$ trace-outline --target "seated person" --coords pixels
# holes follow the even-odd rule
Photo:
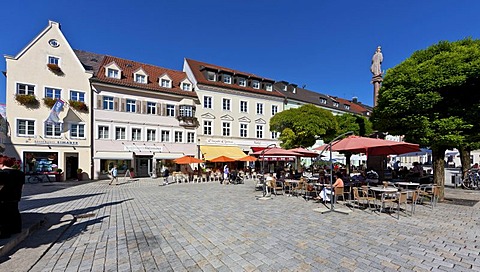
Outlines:
[[[424,173],[423,172],[423,168],[418,162],[414,162],[413,165],[412,171],[411,172],[411,176],[414,177],[422,177]]]
[[[266,176],[265,186],[268,188],[274,188],[272,187],[276,186],[276,179],[273,175],[272,173],[269,173],[267,177]]]
[[[320,193],[320,197],[315,199],[323,201],[325,202],[329,202],[330,200],[329,196],[332,194],[332,189],[336,188],[337,187],[344,187],[344,183],[342,178],[343,176],[340,171],[335,173],[336,179],[336,180],[334,184],[330,187],[329,185],[324,188]]]

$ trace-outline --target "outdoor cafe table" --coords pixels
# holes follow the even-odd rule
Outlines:
[[[385,187],[381,186],[383,187],[370,187],[370,190],[380,193],[381,193],[381,200],[382,204],[380,212],[382,212],[384,208],[384,204],[385,196],[386,194],[390,194],[398,192],[398,189],[393,187]]]
[[[396,185],[407,188],[407,189],[413,187],[417,187],[421,184],[420,183],[408,182],[399,182],[395,183]]]

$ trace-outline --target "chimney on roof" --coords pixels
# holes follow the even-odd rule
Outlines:
[[[358,103],[358,98],[357,97],[353,97],[352,100],[353,103]]]

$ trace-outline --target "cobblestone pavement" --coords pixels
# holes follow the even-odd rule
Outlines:
[[[26,185],[26,190],[39,192],[28,196],[22,201],[22,212],[41,213],[60,218],[67,213],[77,217],[77,221],[67,230],[34,267],[31,271],[328,271],[480,271],[480,203],[472,207],[440,203],[432,210],[429,206],[418,206],[414,217],[402,214],[399,221],[395,215],[356,210],[348,215],[333,213],[322,214],[312,211],[322,205],[299,197],[277,196],[270,200],[255,200],[260,193],[254,190],[253,180],[241,185],[221,185],[217,183],[174,184],[159,187],[160,180],[142,179],[138,181],[122,183],[116,186],[109,186],[107,181],[100,181],[51,190],[40,185]],[[480,200],[480,192],[446,189],[447,195],[456,198],[466,198]]]

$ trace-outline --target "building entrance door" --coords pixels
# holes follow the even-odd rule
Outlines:
[[[78,154],[74,153],[67,153],[69,154],[65,154],[65,160],[66,164],[65,171],[65,176],[66,180],[75,179],[77,179],[77,170],[79,165],[78,162],[79,162],[78,158]]]
[[[136,176],[141,177],[148,177],[150,172],[151,172],[152,166],[152,157],[149,156],[145,157],[144,157],[139,156],[135,157],[135,172]]]

